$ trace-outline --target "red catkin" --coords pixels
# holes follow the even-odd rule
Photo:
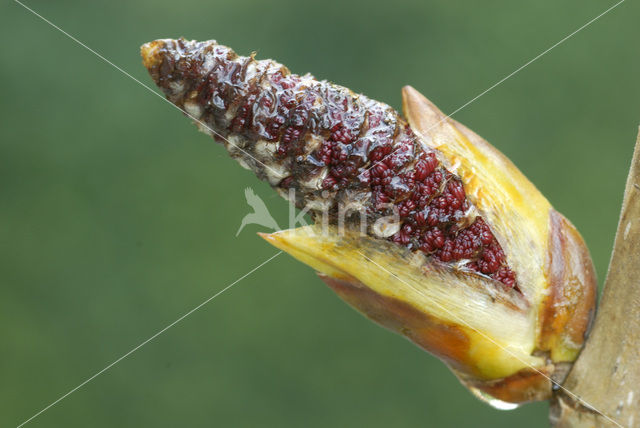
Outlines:
[[[241,159],[261,177],[280,189],[295,189],[299,194],[294,202],[300,206],[319,198],[328,198],[331,204],[337,205],[356,193],[365,201],[363,207],[370,221],[396,212],[401,221],[400,229],[389,240],[444,263],[462,262],[463,269],[493,278],[508,288],[517,288],[517,280],[507,261],[503,250],[488,224],[473,210],[461,180],[443,166],[436,151],[424,148],[405,120],[389,106],[330,83],[292,74],[283,66],[270,60],[257,61],[252,57],[240,57],[231,50],[212,41],[200,42],[165,40],[157,53],[161,58],[150,67],[151,75],[170,100],[216,132],[216,139],[224,143],[234,157]],[[288,173],[280,176],[271,173],[276,165]]]

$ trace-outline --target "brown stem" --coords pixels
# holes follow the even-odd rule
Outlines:
[[[563,385],[571,393],[561,390],[557,393],[551,406],[550,419],[555,428],[598,427],[640,427],[640,136],[639,132],[626,185],[621,213],[611,260],[600,305],[593,329],[584,349]]]

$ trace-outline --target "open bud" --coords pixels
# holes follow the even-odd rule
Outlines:
[[[321,278],[344,300],[376,322],[403,335],[444,361],[475,394],[494,403],[518,403],[549,398],[553,381],[560,381],[581,349],[595,307],[595,277],[588,251],[578,232],[501,153],[471,131],[447,117],[410,86],[403,89],[403,106],[406,120],[388,106],[334,84],[290,73],[285,67],[273,61],[240,56],[213,41],[199,42],[181,40],[157,40],[142,46],[143,61],[157,85],[205,131],[222,143],[232,156],[313,217],[316,225],[262,235],[267,241],[317,270]]]

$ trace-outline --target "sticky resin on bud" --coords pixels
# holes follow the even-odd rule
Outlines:
[[[234,158],[298,207],[309,212],[317,224],[263,235],[265,240],[313,268],[342,299],[374,321],[401,334],[445,362],[475,395],[502,409],[524,402],[550,398],[552,381],[561,381],[582,347],[595,307],[595,276],[588,250],[577,231],[540,193],[508,159],[478,135],[446,116],[412,87],[403,88],[404,117],[385,104],[310,75],[298,76],[274,61],[241,56],[212,40],[203,42],[165,39],[142,45],[143,64],[168,98],[195,120],[197,126],[221,143]]]

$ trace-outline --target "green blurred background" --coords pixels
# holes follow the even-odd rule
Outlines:
[[[249,186],[262,196],[282,226],[287,223],[287,204],[228,158],[224,151],[172,107],[11,0],[0,5],[1,64],[0,191],[0,426],[15,426],[274,254],[274,250],[254,234],[262,229],[250,225],[235,239],[240,220],[248,211],[243,190]],[[508,413],[495,410],[474,399],[441,363],[404,340],[372,324],[341,302],[309,269],[283,254],[31,422],[41,427],[198,426],[538,427],[547,425],[547,404],[538,402]],[[259,58],[275,58],[299,74],[309,71],[399,108],[401,87],[409,83],[432,99],[445,112],[451,112],[615,3],[579,0],[522,2],[425,0],[306,2],[291,0],[143,1],[121,2],[28,0],[26,4],[146,84],[151,84],[137,52],[141,43],[160,37],[214,38],[244,54],[257,50]],[[506,153],[580,230],[591,248],[601,283],[612,246],[625,177],[639,122],[640,104],[639,5],[629,0],[455,115]]]

